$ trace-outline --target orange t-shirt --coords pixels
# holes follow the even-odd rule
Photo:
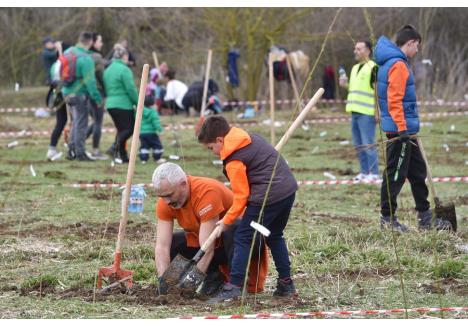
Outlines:
[[[188,176],[188,181],[190,189],[189,198],[186,204],[181,209],[175,209],[171,207],[161,198],[157,201],[156,208],[156,218],[166,221],[173,221],[175,218],[182,229],[186,232],[187,246],[192,247],[200,247],[199,237],[200,224],[217,217],[222,218],[232,205],[233,199],[232,191],[219,181],[209,178],[202,177]]]

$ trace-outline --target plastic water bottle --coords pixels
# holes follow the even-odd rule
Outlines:
[[[339,78],[342,79],[347,79],[346,71],[345,70],[343,66],[341,64],[339,67],[338,73],[339,71]]]
[[[144,203],[144,199],[146,195],[143,185],[132,185],[131,190],[129,202],[128,211],[130,213],[142,213],[143,211]]]
[[[347,84],[348,78],[346,74],[346,72],[343,66],[341,65],[340,64],[338,72],[339,74],[339,82],[340,86],[344,86],[343,87]]]

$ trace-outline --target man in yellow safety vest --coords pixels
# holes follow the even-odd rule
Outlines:
[[[352,129],[353,143],[356,149],[360,164],[360,172],[353,180],[358,181],[371,182],[378,179],[378,157],[376,147],[371,145],[375,143],[375,130],[378,119],[376,115],[374,93],[374,83],[376,78],[377,66],[375,62],[370,59],[372,55],[372,44],[368,41],[357,41],[355,45],[354,52],[355,58],[358,63],[353,66],[348,83],[348,79],[345,74],[340,74],[339,83],[341,87],[348,89],[346,112],[350,112],[352,116],[352,121],[351,125]]]

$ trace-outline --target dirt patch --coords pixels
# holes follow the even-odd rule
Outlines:
[[[110,192],[96,192],[92,194],[87,197],[90,198],[100,200],[110,200],[111,196],[112,198],[112,193]]]
[[[446,278],[441,280],[439,284],[436,282],[420,284],[419,287],[423,289],[429,293],[438,293],[443,294],[450,293],[454,293],[457,295],[465,297],[468,296],[468,283],[459,282],[459,281],[453,278]]]
[[[46,171],[45,173],[44,171],[44,176],[48,178],[59,179],[65,179],[67,178],[66,174],[60,171]]]
[[[327,223],[331,220],[336,221],[341,221],[355,224],[359,226],[365,224],[373,223],[372,222],[363,218],[356,216],[343,216],[330,214],[328,213],[311,212],[310,211],[309,216],[313,218],[320,218],[320,220],[326,220]]]
[[[6,177],[10,176],[10,173],[6,172],[0,171],[0,177]]]
[[[104,237],[107,239],[114,239],[118,233],[119,223],[109,223],[106,230],[105,224],[87,224],[80,222],[77,223],[61,226],[50,224],[40,226],[31,230],[20,230],[20,237],[25,237],[32,234],[36,237],[43,238],[62,236],[64,237],[72,235],[85,239],[94,239]],[[133,223],[133,221],[129,221],[126,232],[127,232],[128,237],[133,238],[137,237],[140,238],[145,234],[153,234],[153,224],[147,221],[138,223]],[[0,229],[0,235],[17,235],[19,231]]]
[[[134,284],[134,288],[130,290],[123,288],[117,288],[101,293],[94,294],[92,289],[85,289],[77,287],[70,288],[55,294],[55,299],[64,299],[72,297],[83,298],[86,302],[101,301],[116,301],[151,306],[162,305],[166,306],[170,309],[171,307],[177,308],[181,306],[189,305],[191,309],[197,311],[202,314],[208,314],[214,310],[223,307],[227,308],[240,306],[240,300],[223,303],[219,305],[209,306],[204,301],[197,298],[187,299],[177,294],[172,294],[156,296],[156,286],[152,285],[141,287]],[[254,311],[293,310],[301,308],[314,306],[314,302],[309,298],[305,297],[295,298],[276,298],[269,296],[266,298],[261,298],[250,295],[245,299],[244,304],[248,304]]]
[[[55,291],[55,284],[54,284],[47,280],[43,280],[35,284],[30,287],[25,288],[21,288],[20,293],[20,295],[24,296],[29,295],[33,295],[42,296],[56,292]]]

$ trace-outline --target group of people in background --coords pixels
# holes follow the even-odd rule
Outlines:
[[[136,57],[128,48],[128,41],[124,39],[115,44],[107,56],[103,56],[102,51],[104,43],[101,34],[89,32],[82,32],[76,45],[72,46],[59,41],[55,41],[50,37],[46,37],[43,42],[42,58],[46,72],[46,84],[50,86],[47,98],[47,106],[55,108],[56,122],[50,141],[50,145],[46,155],[49,160],[54,160],[60,157],[62,153],[57,151],[57,143],[63,132],[68,149],[67,159],[83,161],[106,160],[111,156],[116,163],[128,163],[127,140],[132,136],[135,119],[135,110],[138,100],[138,94],[131,68],[136,66]],[[163,146],[157,134],[162,131],[159,115],[165,108],[172,114],[183,112],[188,116],[191,108],[200,113],[202,103],[204,80],[196,81],[189,86],[176,78],[176,71],[163,62],[160,66],[151,69],[149,82],[146,90],[145,107],[142,123],[144,130],[142,129],[140,156],[142,162],[146,162],[152,150],[156,162],[162,162]],[[107,110],[117,130],[115,141],[104,154],[100,149],[100,144],[104,115]],[[219,89],[215,81],[210,78],[206,106],[207,112],[216,114],[222,111],[219,99],[216,95]],[[75,75],[72,83],[64,83],[60,76],[62,72],[61,57],[67,57]],[[86,151],[85,147],[86,139],[92,136],[92,151]],[[66,124],[71,118],[71,128],[67,131]],[[92,117],[92,123],[88,125],[88,117]]]

